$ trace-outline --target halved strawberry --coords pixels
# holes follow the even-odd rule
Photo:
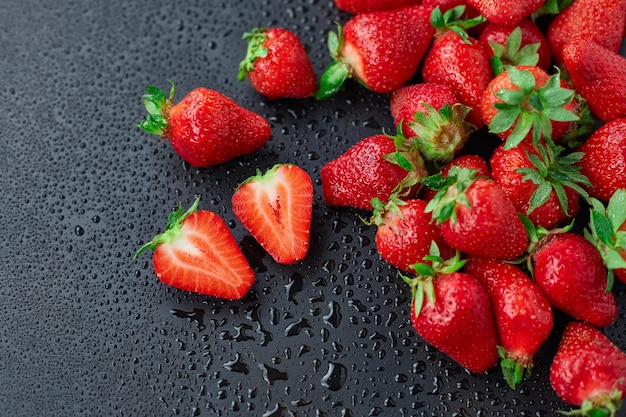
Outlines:
[[[290,264],[302,260],[308,253],[313,199],[313,186],[312,181],[308,173],[300,167],[290,164],[276,164],[264,174],[258,171],[256,175],[249,178],[239,185],[232,197],[232,209],[234,214],[275,261],[282,264]]]
[[[248,292],[254,281],[254,273],[225,222],[216,214],[210,211],[198,211],[199,196],[190,208],[183,213],[182,205],[174,212],[169,215],[165,231],[141,247],[135,255],[135,259],[146,249],[153,249],[153,266],[158,279],[168,285],[184,290],[227,299],[240,299]]]

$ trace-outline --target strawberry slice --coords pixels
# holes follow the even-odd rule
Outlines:
[[[259,170],[256,175],[249,178],[239,185],[232,197],[232,208],[233,212],[243,225],[276,262],[283,264],[291,264],[302,260],[308,252],[313,199],[313,186],[312,181],[308,173],[300,167],[290,164],[277,164],[271,168],[263,175]]]
[[[146,249],[153,249],[153,266],[158,279],[168,285],[184,290],[231,300],[240,299],[247,293],[254,281],[254,273],[225,222],[216,214],[208,210],[198,211],[199,196],[190,208],[183,214],[182,205],[174,212],[169,215],[165,231],[158,235],[139,249],[135,256],[136,259]]]

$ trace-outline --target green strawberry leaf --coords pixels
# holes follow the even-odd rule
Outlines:
[[[594,226],[597,238],[602,242],[608,246],[613,246],[613,233],[612,228],[610,222],[603,213],[593,210],[591,213],[591,220]]]
[[[263,58],[267,57],[269,50],[263,45],[267,37],[265,33],[267,30],[263,28],[255,28],[249,32],[245,32],[242,37],[242,39],[248,42],[247,50],[245,58],[239,63],[238,81],[244,81],[247,75],[254,70],[254,63],[257,58]]]
[[[611,224],[613,232],[616,232],[626,221],[626,189],[617,189],[614,193],[609,200],[607,207],[607,216]]]

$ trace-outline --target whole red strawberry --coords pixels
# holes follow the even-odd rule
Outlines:
[[[602,258],[596,247],[582,236],[572,232],[548,234],[540,240],[530,254],[534,280],[546,296],[553,307],[566,313],[575,319],[601,327],[608,326],[616,320],[618,312],[614,294],[607,290],[607,271]]]
[[[421,83],[401,87],[391,95],[390,104],[391,113],[400,133],[406,140],[403,144],[409,148],[418,150],[426,160],[438,163],[447,163],[462,149],[469,137],[475,130],[474,126],[466,121],[466,116],[471,109],[459,103],[454,93],[450,87],[444,84],[432,83]]]
[[[469,36],[464,30],[481,23],[483,19],[478,18],[473,20],[465,21],[460,20],[465,10],[462,5],[449,10],[443,14],[437,7],[432,13],[431,23],[437,30],[434,41],[424,59],[422,70],[422,77],[425,82],[445,84],[451,87],[460,102],[472,109],[466,119],[478,129],[482,128],[483,122],[480,112],[480,102],[482,93],[493,77],[490,61],[491,51],[476,39]]]
[[[622,35],[625,29],[626,21],[626,0],[576,0],[556,16],[549,25],[546,36],[555,60],[559,64],[564,62],[563,49],[566,43],[575,36],[580,36],[596,43],[613,52],[618,53],[621,43]]]
[[[390,111],[395,123],[396,127],[401,130],[405,137],[410,138],[418,135],[410,128],[409,123],[414,120],[414,116],[416,112],[428,113],[428,108],[424,105],[428,105],[436,109],[440,109],[447,105],[451,106],[458,102],[454,91],[448,86],[444,84],[434,83],[418,83],[401,87],[392,93],[390,99]]]
[[[474,171],[466,168],[452,167],[445,178],[439,174],[424,179],[425,185],[439,190],[429,203],[426,210],[433,213],[433,218],[438,224],[445,241],[452,247],[466,254],[480,257],[513,260],[525,253],[528,243],[528,235],[516,209],[501,188],[489,178],[476,177]]]
[[[533,282],[519,267],[506,262],[490,259],[483,259],[471,257],[467,261],[463,270],[477,279],[487,288],[493,309],[498,336],[501,365],[504,377],[510,387],[514,389],[529,374],[534,364],[534,356],[551,333],[553,325],[553,314],[550,304],[539,288]]]
[[[259,172],[241,183],[235,191],[232,197],[232,206],[233,214],[240,220],[243,225],[270,255],[277,262],[283,264],[291,264],[302,260],[306,256],[309,246],[313,199],[313,186],[312,181],[308,173],[300,167],[290,164],[277,164],[263,174]]]
[[[184,290],[227,299],[240,299],[248,292],[254,282],[254,273],[225,222],[216,214],[208,210],[198,211],[199,196],[190,209],[183,213],[182,205],[170,215],[164,232],[158,235],[139,249],[135,256],[136,259],[143,251],[150,249],[154,251],[152,261],[157,278],[165,284]]]
[[[585,229],[585,236],[591,243],[595,245],[602,257],[606,266],[609,271],[608,279],[610,288],[615,277],[626,284],[626,189],[618,189],[610,198],[606,207],[599,201],[595,199],[591,199],[592,205],[590,212],[589,229]]]
[[[285,98],[304,98],[312,96],[317,90],[318,86],[316,76],[306,51],[300,40],[296,34],[284,28],[256,28],[243,34],[243,40],[248,42],[246,57],[240,62],[238,78],[241,82],[248,77],[253,88],[270,99]]]
[[[322,184],[323,197],[328,205],[335,206],[346,206],[372,210],[371,199],[378,198],[385,204],[394,191],[407,188],[411,189],[416,182],[427,174],[420,159],[414,160],[412,164],[407,160],[410,166],[397,162],[397,149],[392,138],[381,134],[362,139],[335,159],[324,164],[320,173]],[[418,154],[408,156],[419,158]],[[406,197],[411,198],[410,192]]]
[[[491,22],[486,23],[478,39],[486,46],[492,49],[494,54],[503,65],[517,65],[538,66],[547,72],[551,64],[551,51],[548,43],[540,28],[530,18],[524,18],[514,25],[503,25]]]
[[[459,260],[459,253],[455,258],[445,261],[439,256],[436,245],[433,245],[433,251],[428,258],[433,264],[417,264],[414,269],[418,275],[414,278],[402,277],[412,287],[411,322],[418,334],[428,343],[434,346],[470,371],[476,373],[482,373],[496,365],[498,360],[496,330],[489,297],[486,288],[472,275],[457,271],[465,263]]]
[[[228,97],[219,92],[206,88],[198,88],[193,90],[177,104],[172,103],[175,90],[174,84],[170,81],[172,87],[168,98],[161,89],[149,86],[145,88],[149,93],[143,96],[144,103],[149,114],[146,120],[139,124],[139,127],[148,132],[168,139],[177,154],[191,165],[198,167],[205,167],[222,163],[239,156],[256,151],[266,143],[271,134],[269,123],[262,116],[242,107]]]
[[[616,417],[623,400],[626,396],[626,353],[619,349],[609,338],[596,328],[588,324],[580,322],[570,322],[564,331],[556,354],[550,368],[550,383],[557,394],[564,402],[581,408],[564,414],[595,417]]]
[[[356,14],[379,11],[398,9],[399,8],[421,4],[421,0],[334,0],[334,4],[338,9],[352,14]]]
[[[591,185],[587,190],[590,195],[607,202],[617,189],[626,189],[626,118],[619,118],[608,122],[596,130],[578,150],[583,153],[580,163],[580,172],[587,177]]]
[[[488,21],[503,25],[514,25],[524,18],[529,16],[541,7],[545,0],[512,0],[508,1],[490,0],[467,0],[469,4],[476,8]]]
[[[580,118],[578,114],[578,104],[575,99],[575,91],[562,81],[558,73],[551,76],[539,67],[535,66],[510,66],[492,80],[483,92],[481,100],[481,108],[482,116],[490,131],[506,141],[506,148],[512,148],[526,139],[531,140],[536,143],[543,138],[557,142],[562,139],[565,134],[575,129]]]
[[[586,99],[589,107],[594,115],[604,122],[619,118],[626,118],[626,58],[612,51],[602,47],[585,37],[574,37],[563,47],[563,60],[572,82],[577,92]]]
[[[337,93],[348,78],[353,78],[375,93],[390,93],[406,83],[415,73],[432,39],[434,31],[429,22],[431,7],[419,5],[399,9],[359,14],[350,19],[343,27],[339,26],[338,33],[330,32],[328,41],[333,61],[326,69],[321,79],[319,88],[315,96],[320,100],[326,99]]]
[[[527,216],[537,226],[548,229],[571,220],[575,217],[579,209],[579,195],[588,196],[582,187],[590,184],[587,178],[580,173],[580,167],[576,165],[583,155],[577,152],[565,153],[565,148],[555,145],[551,142],[542,141],[535,146],[527,141],[507,150],[505,144],[500,145],[493,153],[490,161],[492,178],[502,189],[519,212]]]
[[[378,227],[375,239],[378,252],[381,258],[393,266],[406,272],[414,272],[413,265],[417,263],[424,262],[424,258],[429,255],[432,241],[438,246],[441,256],[448,259],[454,256],[455,251],[446,244],[442,237],[438,227],[433,222],[430,213],[424,212],[427,202],[417,199],[409,199],[405,201],[398,199],[391,199],[386,205],[376,204],[375,211],[370,222]]]

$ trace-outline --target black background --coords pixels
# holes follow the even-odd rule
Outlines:
[[[483,375],[472,375],[418,338],[409,323],[410,294],[393,269],[377,257],[373,230],[358,220],[363,211],[328,207],[321,197],[319,169],[363,137],[394,130],[386,96],[371,93],[355,83],[330,101],[298,100],[268,101],[235,77],[246,47],[240,35],[253,27],[283,26],[298,34],[309,52],[318,76],[329,61],[325,34],[350,16],[337,11],[329,0],[81,1],[8,1],[0,14],[0,325],[0,415],[15,416],[383,416],[549,416],[557,409],[568,409],[550,389],[547,372],[566,318],[558,312],[554,334],[539,352],[535,374],[514,392],[506,386],[497,367]],[[216,89],[270,120],[273,136],[260,151],[213,168],[197,169],[185,164],[166,142],[135,127],[146,115],[140,98],[146,84],[168,89],[167,77],[177,84],[176,102],[198,85]],[[241,301],[227,302],[166,287],[155,278],[148,253],[133,261],[137,247],[162,230],[169,212],[181,202],[186,207],[201,193],[200,208],[216,211],[227,221],[257,273],[252,291]],[[311,251],[305,261],[293,266],[277,266],[254,242],[230,212],[230,195],[240,181],[279,162],[300,164],[316,182]],[[614,343],[626,350],[623,284],[614,289],[621,308],[619,320],[605,331]],[[494,143],[492,137],[475,135],[468,150],[487,154]]]

